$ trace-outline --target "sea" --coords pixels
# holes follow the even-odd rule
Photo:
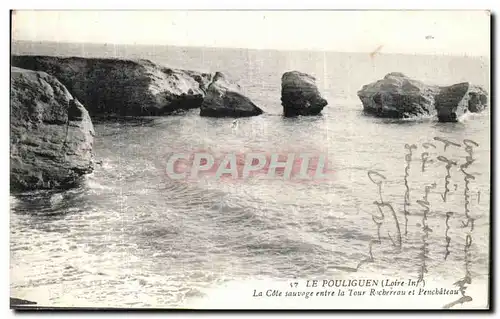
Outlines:
[[[100,120],[94,119],[96,167],[79,189],[10,193],[10,296],[34,301],[43,307],[180,308],[213,309],[242,308],[442,308],[472,308],[488,306],[490,250],[490,111],[464,116],[456,123],[440,123],[433,118],[395,120],[378,118],[364,114],[357,92],[362,86],[384,77],[388,72],[400,72],[429,84],[448,85],[468,81],[490,89],[490,62],[488,57],[270,50],[189,47],[94,44],[13,41],[12,54],[148,59],[163,66],[207,72],[221,71],[240,84],[243,93],[264,111],[264,115],[237,119],[200,117],[198,109],[170,116]],[[257,149],[270,153],[306,152],[325,155],[333,172],[330,179],[315,182],[275,179],[171,180],[164,173],[171,152],[191,153],[202,149],[217,153],[247,153]],[[284,118],[280,99],[281,75],[293,69],[313,75],[328,104],[319,116]],[[401,280],[407,295],[348,296],[354,279]],[[332,297],[293,295],[287,293],[328,290],[337,294]],[[410,282],[418,282],[418,287],[432,291],[425,295],[409,296]],[[330,281],[351,280],[351,287],[328,287]],[[457,295],[430,293],[442,289],[455,290],[467,286]],[[465,295],[473,299],[462,303],[454,301]],[[275,296],[266,296],[269,290],[276,290]]]

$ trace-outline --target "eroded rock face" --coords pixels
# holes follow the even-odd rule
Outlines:
[[[316,115],[320,113],[327,104],[327,102],[321,95],[316,85],[316,79],[310,75],[296,71],[291,71],[283,74],[281,81],[281,98],[284,114],[285,116],[289,117],[301,115]]]
[[[394,72],[386,75],[383,79],[364,86],[358,92],[358,96],[362,102],[365,112],[381,117],[396,118],[427,117],[432,117],[437,116],[438,120],[444,122],[455,121],[466,112],[480,112],[486,108],[488,96],[485,90],[478,86],[474,86],[467,83],[461,83],[443,87],[432,85],[428,85],[416,80],[411,79],[402,73]]]
[[[483,111],[487,106],[488,95],[485,90],[478,86],[471,85],[468,83],[461,83],[442,88],[435,98],[435,105],[439,121],[444,122],[452,122],[457,121],[459,117],[468,112],[477,113]]]
[[[148,60],[131,60],[96,58],[36,56],[26,56],[13,56],[11,60],[13,66],[49,73],[62,82],[75,97],[87,106],[91,115],[102,114],[131,115],[158,115],[167,114],[177,111],[200,107],[208,85],[211,79],[210,74],[168,68],[155,64]]]
[[[467,102],[469,111],[475,113],[480,112],[487,108],[488,100],[488,93],[482,87],[475,85],[471,85],[469,86],[468,97]]]
[[[434,101],[434,95],[438,93],[439,89],[435,87],[428,86],[419,81],[411,79],[401,73],[394,72],[386,75],[383,79],[370,84],[366,85],[358,92],[358,96],[362,101],[365,112],[381,117],[400,118],[405,118],[413,116],[426,116],[435,114]]]
[[[11,69],[10,160],[11,169],[10,176],[12,190],[24,190],[66,188],[74,186],[80,181],[82,176],[93,171],[93,148],[94,129],[88,113],[81,103],[74,99],[67,89],[54,77],[46,73],[12,67]]]
[[[214,76],[212,81],[207,90],[206,95],[201,106],[200,111],[200,116],[221,117],[244,117],[260,115],[264,112],[258,107],[247,97],[242,94],[240,86],[228,80],[224,74],[217,72]]]

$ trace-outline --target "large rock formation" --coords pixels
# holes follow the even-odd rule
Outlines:
[[[316,85],[316,79],[310,75],[296,71],[291,71],[283,74],[281,81],[282,90],[281,93],[281,99],[285,116],[289,117],[301,115],[318,115],[327,104],[327,102],[321,95]]]
[[[68,91],[56,78],[43,72],[39,72],[17,68],[11,68],[11,101],[10,124],[10,172],[11,186],[12,190],[21,190],[63,188],[71,187],[78,183],[82,175],[93,171],[93,155],[92,151],[94,131],[92,123],[87,111]]]
[[[156,115],[167,114],[179,110],[183,110],[200,107],[203,100],[205,90],[211,78],[210,74],[168,68],[155,64],[148,60],[130,60],[95,58],[36,56],[13,56],[11,60],[13,66],[34,70],[47,72],[60,80],[77,99],[87,106],[91,115],[100,114],[133,115]]]
[[[485,90],[478,86],[471,85],[468,83],[460,83],[446,87],[442,87],[439,92],[435,97],[435,106],[439,122],[456,122],[460,116],[467,112],[477,113],[483,111],[487,106],[488,95]]]
[[[396,118],[404,118],[428,116],[437,116],[440,121],[457,121],[460,116],[467,112],[480,112],[486,107],[487,101],[487,93],[482,88],[465,83],[461,83],[449,86],[442,87],[433,85],[428,85],[416,80],[411,79],[401,73],[395,72],[386,75],[383,79],[364,86],[358,93],[358,97],[361,99],[365,112],[381,117]]]
[[[408,78],[404,74],[394,72],[386,75],[382,80],[363,86],[361,90],[357,93],[362,102],[366,112],[382,117],[400,118],[429,115],[433,114],[434,110],[434,97],[439,91],[439,87],[428,86],[421,82]]]
[[[223,117],[243,117],[259,115],[264,112],[258,107],[247,97],[242,94],[240,86],[229,81],[227,79],[222,73],[218,72],[214,76],[212,83],[208,87],[206,94],[200,109],[200,116]]]

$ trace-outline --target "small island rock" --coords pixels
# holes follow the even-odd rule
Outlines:
[[[321,95],[317,87],[315,78],[308,74],[296,71],[291,71],[283,74],[281,81],[281,98],[284,114],[287,117],[291,117],[301,115],[318,115],[328,103]]]

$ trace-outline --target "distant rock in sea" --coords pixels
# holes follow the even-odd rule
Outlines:
[[[11,186],[12,190],[25,190],[63,188],[71,187],[78,183],[82,176],[93,171],[93,148],[94,129],[88,113],[81,103],[73,97],[65,87],[53,76],[46,73],[11,67],[11,101],[10,124],[10,172]]]
[[[24,55],[11,57],[11,65],[27,69],[46,72],[54,76],[66,86],[71,93],[87,107],[91,115],[104,114],[109,114],[135,116],[168,114],[177,111],[200,107],[208,85],[211,79],[210,74],[184,70],[173,69],[158,65],[148,60],[130,60],[111,58],[92,58],[70,57],[35,56]]]
[[[228,80],[226,76],[220,72],[217,72],[214,76],[212,81],[208,87],[207,91],[200,109],[200,116],[221,117],[244,117],[260,115],[264,112],[258,107],[247,97],[242,94],[240,86]]]
[[[281,99],[285,117],[289,117],[301,115],[318,115],[328,103],[321,95],[316,85],[316,79],[310,75],[296,71],[291,71],[283,74],[281,81]]]
[[[412,79],[401,73],[397,72],[393,72],[388,74],[381,80],[363,86],[361,90],[357,93],[363,105],[365,112],[379,117],[394,118],[403,118],[437,116],[439,121],[446,122],[450,122],[457,121],[460,116],[467,112],[479,112],[483,110],[487,107],[487,103],[488,95],[485,90],[478,86],[474,86],[468,83],[461,83],[445,87],[424,84],[423,82]]]

